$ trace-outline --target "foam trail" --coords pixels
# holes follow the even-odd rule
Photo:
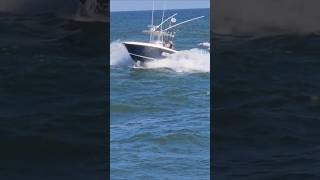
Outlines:
[[[204,49],[210,51],[210,43],[208,42],[202,42],[204,43],[199,43],[198,46],[199,48]]]
[[[124,45],[119,41],[115,41],[110,44],[110,65],[113,66],[118,66],[132,64],[132,61]]]
[[[145,64],[146,69],[147,68],[168,68],[176,72],[183,73],[205,73],[210,72],[210,53],[207,51],[195,48],[195,49],[180,51],[177,53],[170,55],[168,58],[156,61],[149,62]]]

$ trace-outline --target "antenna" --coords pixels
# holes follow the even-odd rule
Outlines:
[[[172,28],[185,23],[199,19],[204,17],[206,16],[198,16],[200,17],[193,18],[182,22],[172,26],[164,30],[165,31],[166,31]]]
[[[163,26],[162,26],[164,18],[165,8],[165,2],[164,0],[163,6],[163,10],[161,24],[161,34],[163,31]],[[161,38],[160,40],[163,44],[163,36],[159,37]]]
[[[162,26],[164,17],[165,9],[165,1],[163,4],[163,11],[161,25],[161,32],[162,30]]]
[[[153,0],[153,4],[152,13],[151,28],[155,28],[153,26],[154,21],[153,23],[154,19],[154,0]],[[152,39],[152,35],[150,32],[150,41],[149,39],[150,43]]]
[[[153,1],[153,5],[152,12],[152,17],[151,24],[153,27],[154,15],[154,0]]]

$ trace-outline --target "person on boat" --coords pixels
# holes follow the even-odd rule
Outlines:
[[[168,47],[171,49],[173,49],[173,42],[170,40],[168,44]]]
[[[168,42],[167,47],[171,49],[173,49],[173,43],[172,39],[173,41],[173,36],[174,32],[173,31],[169,29],[168,32],[168,33],[170,36],[168,38]],[[169,24],[169,27],[173,26],[176,21],[176,19],[175,18],[171,18],[171,20]]]
[[[168,40],[166,44],[165,42],[165,47],[172,49],[173,49],[173,44],[172,40]]]

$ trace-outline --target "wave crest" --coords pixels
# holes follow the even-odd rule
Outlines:
[[[145,65],[146,68],[168,68],[176,72],[183,73],[203,72],[205,73],[210,72],[210,53],[206,51],[199,49],[196,48],[194,49],[180,51],[177,53],[171,55],[167,58],[156,61],[147,62]]]
[[[119,41],[115,41],[110,44],[110,65],[113,66],[118,66],[132,64],[132,61],[124,45]]]

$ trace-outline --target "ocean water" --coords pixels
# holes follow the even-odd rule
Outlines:
[[[104,167],[105,153],[104,133],[107,116],[107,97],[105,92],[107,81],[105,67],[107,63],[106,42],[108,34],[106,20],[85,17],[85,22],[76,14],[62,14],[42,9],[41,13],[35,11],[22,13],[0,12],[0,140],[1,144],[0,153],[1,164],[0,169],[0,179],[89,179],[104,179],[106,176]]]
[[[320,75],[319,71],[320,65],[320,36],[313,34],[287,34],[282,32],[282,34],[272,34],[262,37],[250,36],[242,37],[215,35],[213,67],[213,103],[214,125],[213,134],[215,143],[212,155],[213,161],[213,175],[218,179],[319,179],[319,165],[320,156],[319,152],[320,122]]]
[[[148,63],[143,68],[134,64],[121,42],[129,40],[140,41],[148,41],[149,37],[141,32],[151,23],[151,11],[121,12],[112,12],[110,24],[110,63],[111,67],[110,72],[110,136],[111,179],[210,179],[210,54],[208,50],[199,49],[198,44],[210,42],[209,9],[192,9],[188,10],[169,10],[165,12],[166,17],[178,12],[177,21],[180,22],[198,16],[205,15],[203,19],[182,25],[176,35],[175,46],[180,52],[166,59],[155,62]],[[156,22],[160,22],[162,11],[156,11],[155,16]]]

